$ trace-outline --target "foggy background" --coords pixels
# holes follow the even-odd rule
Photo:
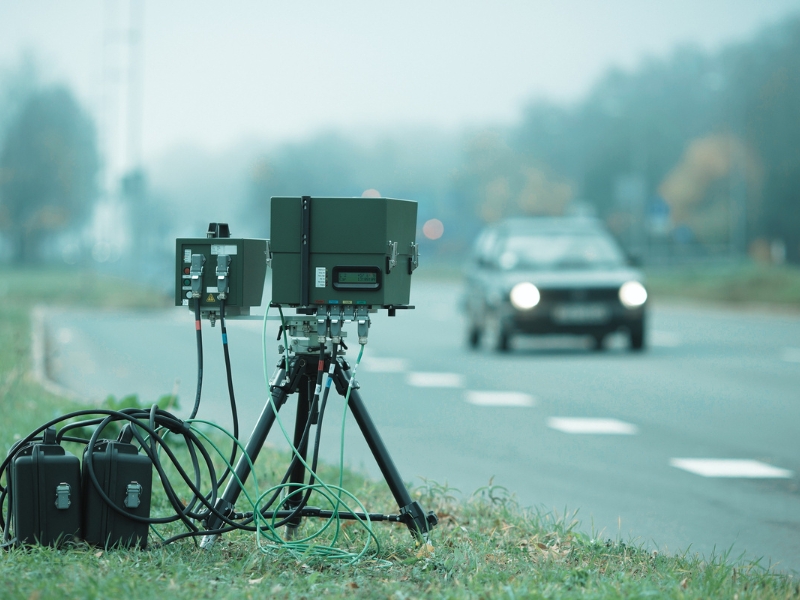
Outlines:
[[[372,328],[367,357],[359,373],[377,427],[405,476],[448,482],[465,493],[496,480],[531,507],[580,507],[585,530],[638,539],[660,551],[683,548],[715,557],[751,552],[760,567],[800,570],[800,448],[798,441],[800,372],[800,0],[652,0],[362,1],[0,0],[0,294],[19,306],[13,287],[34,271],[23,292],[37,298],[73,298],[73,308],[48,307],[32,312],[37,373],[60,394],[117,407],[117,398],[148,402],[170,392],[188,415],[197,378],[196,333],[189,311],[83,310],[96,271],[126,278],[147,297],[173,294],[175,237],[203,237],[209,222],[228,221],[233,237],[269,237],[268,203],[271,195],[384,196],[418,201],[420,264],[411,296],[418,309]],[[597,214],[648,277],[647,352],[628,352],[631,335],[521,341],[510,353],[489,351],[505,334],[488,326],[478,350],[465,345],[464,288],[457,280],[480,228],[511,215]],[[278,339],[262,340],[263,323],[231,319],[231,353],[242,432],[264,408],[263,356],[277,357]],[[206,343],[202,417],[226,424],[230,405],[221,344]],[[355,423],[347,423],[347,462],[375,477],[379,473]],[[27,381],[25,343],[10,342],[4,388]],[[721,478],[674,464],[694,461],[723,464]],[[578,432],[557,425],[569,421],[602,427]],[[327,426],[331,447],[341,449],[339,433]]]
[[[515,214],[597,213],[629,252],[648,264],[681,264],[688,261],[800,262],[800,0],[676,2],[457,2],[380,4],[357,2],[266,3],[148,2],[142,0],[26,1],[0,0],[0,260],[5,263],[91,265],[169,288],[175,236],[202,236],[209,221],[229,221],[233,236],[269,237],[268,198],[273,195],[385,196],[418,200],[422,262],[459,263],[481,225]]]

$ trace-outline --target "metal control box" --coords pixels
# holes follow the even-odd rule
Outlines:
[[[249,315],[250,308],[261,305],[267,265],[267,240],[235,238],[207,238],[180,238],[176,240],[175,284],[175,306],[188,306],[193,311],[196,299],[200,301],[201,310],[204,314],[220,312],[220,294],[224,293],[226,316]],[[220,279],[226,270],[225,279]],[[199,293],[199,297],[194,296],[195,292]]]
[[[409,305],[411,276],[418,265],[418,249],[416,242],[417,203],[413,201],[385,198],[329,198],[305,197],[272,197],[271,202],[272,303],[302,307],[331,304],[377,307],[396,307]]]

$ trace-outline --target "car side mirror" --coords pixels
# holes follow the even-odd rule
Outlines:
[[[641,267],[642,265],[642,260],[640,256],[636,255],[628,255],[627,260],[628,265],[635,267]]]

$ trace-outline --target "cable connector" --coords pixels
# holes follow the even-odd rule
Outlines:
[[[217,259],[216,274],[217,280],[218,298],[223,301],[227,296],[229,289],[229,266],[231,262],[231,256],[224,254],[218,254]]]
[[[370,325],[370,319],[368,313],[368,309],[365,307],[356,308],[355,319],[357,321],[359,344],[364,345],[367,343],[368,337],[368,332]]]
[[[330,317],[330,333],[333,344],[339,344],[341,340],[342,316],[341,311],[336,312],[332,311]]]
[[[355,321],[355,307],[352,305],[346,305],[342,307],[342,319],[344,323]]]
[[[200,298],[202,291],[204,265],[206,260],[205,255],[201,254],[192,254],[191,257],[190,277],[191,283],[191,292],[193,298]]]
[[[318,340],[321,345],[324,345],[327,337],[329,320],[327,308],[322,306],[317,308],[317,330]]]

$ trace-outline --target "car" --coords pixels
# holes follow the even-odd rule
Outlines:
[[[647,292],[642,272],[634,266],[599,219],[588,217],[529,217],[510,219],[488,226],[477,238],[467,270],[464,306],[466,313],[468,346],[477,348],[485,335],[492,335],[495,348],[506,352],[515,336],[537,334],[571,334],[591,336],[596,349],[603,349],[606,335],[619,331],[628,333],[631,351],[642,351],[645,347],[645,329],[647,306]]]

